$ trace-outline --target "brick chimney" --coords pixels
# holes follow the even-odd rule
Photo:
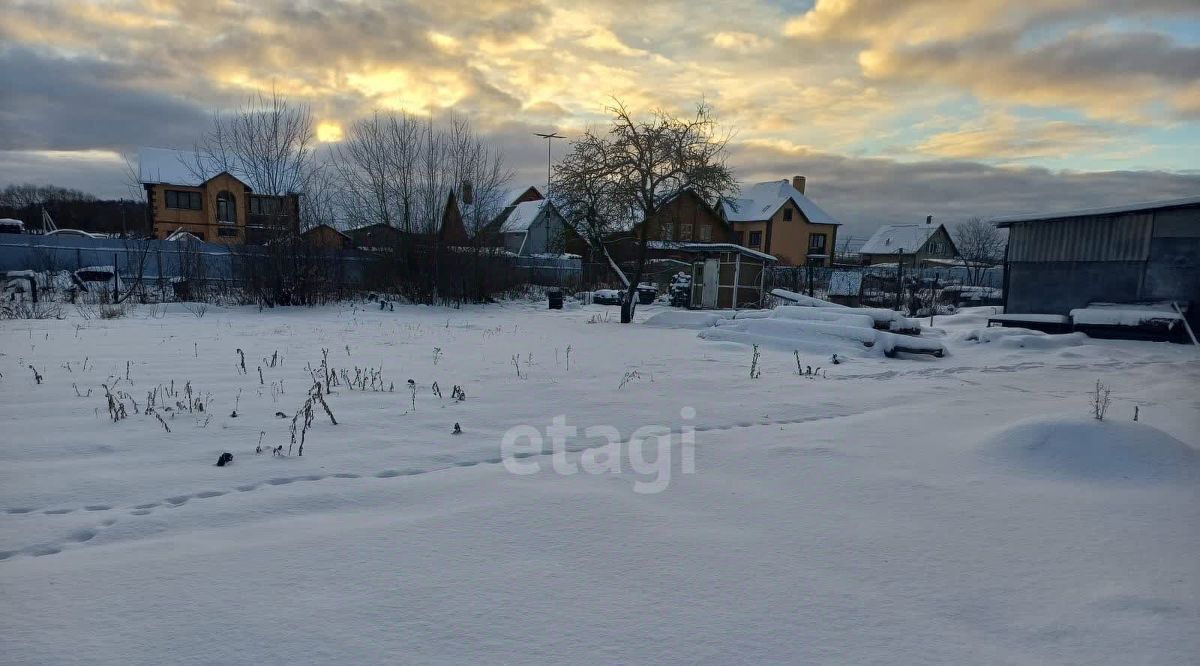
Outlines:
[[[805,192],[806,179],[805,176],[800,176],[798,175],[793,177],[792,182],[792,187],[802,194]]]
[[[929,225],[933,224],[932,223],[932,215],[928,215],[926,220],[926,224]]]

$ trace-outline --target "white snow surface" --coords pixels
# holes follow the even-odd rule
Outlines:
[[[1180,313],[1158,309],[1127,307],[1090,307],[1070,310],[1070,315],[1074,324],[1122,326],[1138,326],[1153,322],[1164,322],[1169,326],[1173,326],[1184,321]]]
[[[984,450],[1034,475],[1051,475],[1097,481],[1123,481],[1145,483],[1162,483],[1169,482],[1194,483],[1200,480],[1200,451],[1153,427],[1139,422],[1098,421],[1092,418],[1042,418],[1019,424],[995,434],[985,445]]]
[[[125,319],[0,320],[0,662],[7,664],[612,664],[1195,664],[1200,653],[1200,500],[1197,477],[1199,355],[1190,345],[1102,340],[1052,349],[1011,348],[959,339],[995,310],[981,307],[938,318],[924,334],[952,351],[946,358],[888,359],[864,352],[833,366],[829,353],[862,344],[827,334],[829,348],[800,348],[800,364],[822,367],[820,377],[797,376],[793,348],[761,347],[761,377],[751,379],[748,347],[699,339],[693,331],[637,325],[671,309],[640,305],[634,326],[595,321],[605,305],[551,312],[539,301],[450,309],[407,305],[383,313],[372,305],[264,309],[136,306]],[[609,424],[628,437],[641,425],[671,427],[671,482],[658,494],[640,494],[627,450],[617,457],[622,473],[557,475],[551,455],[534,456],[542,471],[522,477],[497,464],[503,433],[519,423],[544,429],[557,414],[580,427]],[[380,367],[395,392],[352,391],[337,385],[327,397],[337,426],[318,409],[302,458],[254,454],[256,444],[282,445],[324,348],[333,368]],[[185,381],[206,402],[205,414],[161,411],[171,432],[141,412],[115,423],[108,418],[102,383],[137,400],[173,381],[182,401]],[[1099,377],[1114,388],[1105,423],[1091,422],[1087,394]],[[711,331],[760,322],[792,327],[834,325],[739,313]],[[683,425],[695,426],[695,474],[678,469]],[[573,439],[562,463],[596,453],[594,439]],[[235,454],[233,466],[213,466],[224,450]],[[467,390],[463,403],[448,398],[455,383]],[[418,387],[414,412],[407,379]]]
[[[860,250],[860,254],[896,254],[902,250],[907,254],[913,254],[920,250],[939,227],[931,224],[901,224],[899,225],[885,225],[879,228],[866,242]]]

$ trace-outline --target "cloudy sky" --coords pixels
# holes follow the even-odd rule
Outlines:
[[[746,182],[806,174],[809,194],[859,235],[884,222],[939,220],[1200,194],[1200,3],[1196,0],[708,0],[441,0],[434,2],[367,0],[94,0],[6,0],[0,4],[0,182],[49,182],[118,197],[125,193],[122,156],[139,145],[188,148],[212,113],[272,87],[313,106],[323,141],[337,141],[348,122],[376,108],[426,114],[464,113],[505,148],[522,182],[544,181],[544,147],[529,132],[556,129],[567,136],[603,119],[605,106],[615,96],[636,110],[657,107],[683,111],[704,97],[736,136],[730,161]]]

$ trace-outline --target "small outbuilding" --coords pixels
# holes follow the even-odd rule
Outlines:
[[[1200,196],[1093,209],[994,218],[992,222],[1009,232],[1003,300],[1006,313],[1065,315],[1094,303],[1125,304],[1159,302],[1174,303],[1189,314],[1187,318],[1196,328],[1200,299]]]
[[[727,309],[756,308],[761,307],[766,269],[778,261],[773,256],[731,243],[686,243],[678,246],[677,251],[688,257],[691,264],[691,296],[689,307],[693,309]]]
[[[301,236],[309,246],[322,249],[335,249],[339,250],[351,248],[353,244],[352,239],[345,233],[327,224],[321,223],[301,233]]]

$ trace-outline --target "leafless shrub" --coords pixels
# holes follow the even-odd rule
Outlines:
[[[0,320],[30,320],[63,319],[64,313],[61,305],[53,302],[32,302],[24,300],[20,300],[4,303],[0,308]]]
[[[1110,396],[1111,388],[1103,383],[1097,378],[1093,391],[1089,393],[1089,400],[1094,418],[1098,421],[1103,421],[1107,410],[1111,403]]]
[[[100,304],[98,312],[101,319],[115,319],[124,318],[128,312],[128,305],[124,302],[118,303]]]
[[[624,373],[621,381],[618,387],[619,390],[624,388],[629,383],[634,380],[640,380],[642,375],[636,370],[632,370]]]
[[[101,384],[105,392],[107,403],[108,413],[113,422],[127,418],[128,414],[125,406],[118,397],[114,395],[107,384]]]
[[[294,446],[298,444],[297,456],[302,456],[307,432],[311,427],[314,419],[314,406],[319,403],[330,420],[332,425],[338,424],[331,410],[325,401],[320,383],[315,381],[308,393],[306,400],[293,417],[290,428],[291,438],[288,449],[289,456]]]
[[[187,311],[197,318],[203,318],[208,311],[209,305],[207,302],[198,301],[196,302],[184,302],[180,305]]]

